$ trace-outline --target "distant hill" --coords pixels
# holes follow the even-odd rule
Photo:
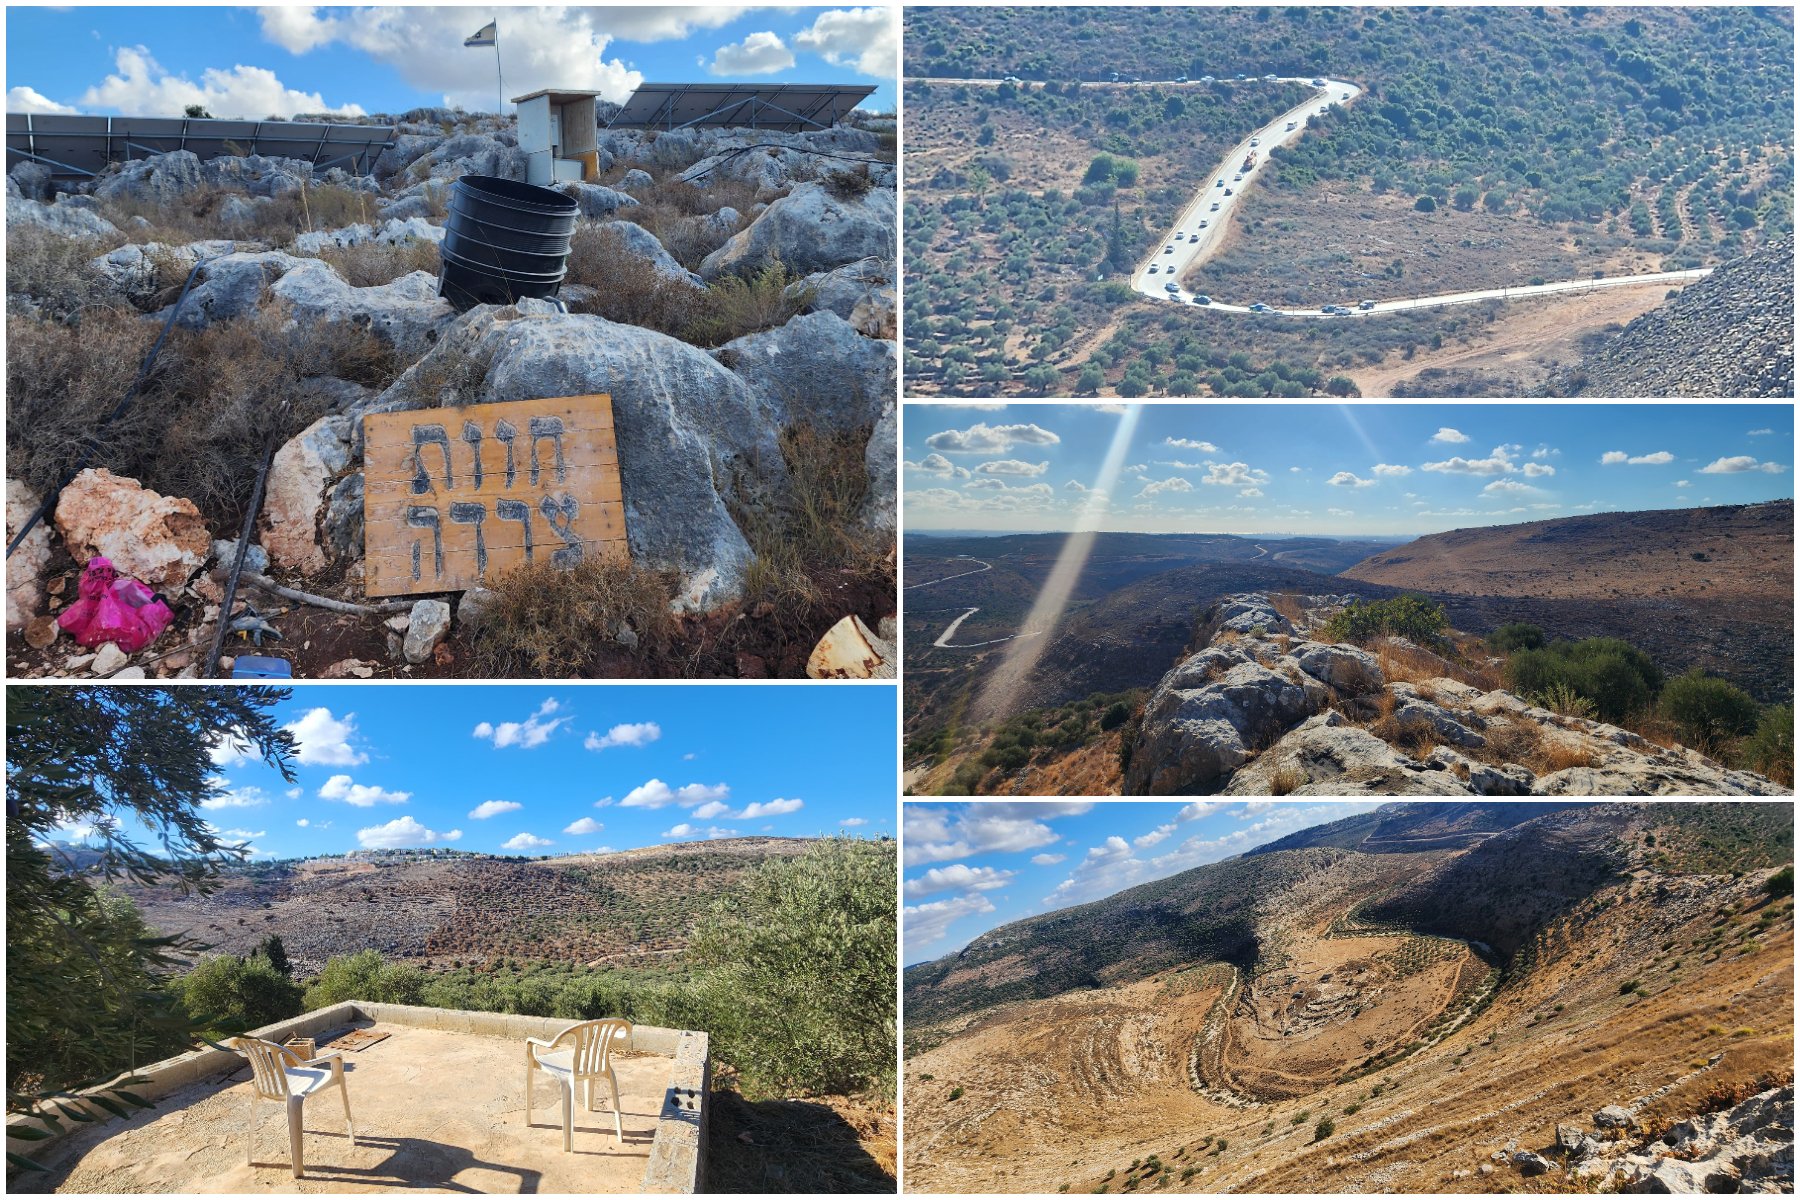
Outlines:
[[[1618,636],[1643,648],[1668,672],[1698,666],[1731,679],[1766,701],[1792,696],[1794,503],[1786,500],[1752,505],[1599,514],[1433,534],[1373,556],[1341,573],[1342,579],[1426,592],[1444,601],[1455,626],[1483,633],[1510,620],[1537,623],[1554,637]]]
[[[1250,856],[1311,847],[1335,847],[1370,853],[1408,853],[1439,849],[1463,849],[1496,833],[1568,806],[1558,803],[1528,805],[1502,802],[1417,802],[1384,805],[1376,810],[1297,832],[1247,852]]]
[[[479,964],[498,956],[591,963],[673,955],[683,949],[696,920],[747,871],[767,860],[801,854],[811,843],[809,839],[751,837],[542,859],[478,855],[431,858],[352,855],[253,865],[230,872],[210,895],[182,895],[170,887],[125,887],[152,927],[166,934],[186,933],[218,951],[245,955],[270,934],[280,935],[290,959],[303,971],[317,971],[330,957],[373,947],[392,960]]]
[[[1791,235],[1721,266],[1714,274],[1681,290],[1674,298],[1632,321],[1625,329],[1555,377],[1543,394],[1554,396],[1655,397],[1794,397],[1794,242]]]

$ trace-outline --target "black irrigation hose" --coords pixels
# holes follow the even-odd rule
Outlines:
[[[198,259],[190,271],[162,329],[140,368],[138,374],[117,405],[94,428],[88,436],[81,457],[65,473],[7,546],[6,555],[8,559],[36,525],[55,504],[62,490],[75,475],[85,468],[99,448],[98,435],[125,412],[150,374],[200,269],[223,255],[216,255],[212,258]],[[235,252],[234,245],[227,254]]]
[[[886,159],[864,155],[856,155],[818,150],[806,150],[780,143],[758,143],[727,151],[718,162],[709,165],[706,169],[695,174],[694,179],[707,174],[733,157],[753,150],[765,148],[790,149],[797,152],[871,165],[890,165]],[[692,182],[688,174],[684,173],[676,177],[679,182]]]
[[[267,478],[277,446],[277,436],[288,413],[288,405],[284,402],[270,422],[265,441],[264,452],[230,571],[226,580],[213,640],[201,677],[213,678],[231,621],[231,611],[246,558],[251,534],[262,503]]]

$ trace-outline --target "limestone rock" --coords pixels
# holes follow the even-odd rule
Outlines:
[[[229,571],[236,560],[237,548],[237,539],[215,539],[212,545],[212,558],[224,570]],[[261,546],[253,542],[245,550],[244,571],[265,574],[269,571],[270,562],[268,552]]]
[[[42,608],[45,601],[43,575],[50,558],[50,530],[48,522],[41,520],[6,561],[6,627],[8,631],[21,630]],[[42,498],[23,481],[8,479],[6,483],[6,538],[9,545],[27,519],[37,510]]]
[[[334,481],[351,463],[351,438],[356,419],[346,414],[321,418],[277,450],[268,477],[262,515],[264,526],[261,542],[269,560],[283,568],[307,576],[323,570],[329,561],[320,537],[320,510]]]
[[[619,190],[632,194],[651,189],[655,186],[655,179],[647,172],[641,169],[634,168],[627,171],[625,175],[619,180]]]
[[[203,186],[200,160],[191,151],[179,150],[125,162],[95,185],[94,194],[104,200],[124,199],[151,205],[173,204]]]
[[[853,614],[839,621],[818,642],[808,659],[807,674],[814,679],[891,679],[896,677],[896,655],[894,645],[884,641],[858,617]]]
[[[682,267],[649,230],[635,223],[626,221],[606,221],[599,228],[614,236],[622,252],[650,264],[658,275],[697,291],[705,289],[700,277]]]
[[[1327,684],[1342,694],[1354,696],[1379,688],[1383,681],[1381,669],[1375,657],[1353,645],[1309,643],[1294,651],[1293,657],[1303,672]]]
[[[154,589],[173,591],[204,565],[211,548],[211,538],[195,504],[185,498],[165,497],[142,487],[137,481],[116,476],[104,468],[89,468],[78,474],[60,494],[54,520],[68,550],[79,565],[98,554],[109,559],[120,574],[137,578]]]
[[[895,192],[877,187],[858,197],[840,198],[818,183],[804,183],[774,203],[751,224],[703,261],[699,274],[708,281],[727,274],[753,274],[775,260],[802,274],[822,271],[870,257],[892,260],[896,225]]]
[[[116,643],[106,642],[98,648],[91,665],[93,675],[100,677],[108,677],[123,669],[129,663],[129,657]]]
[[[1221,794],[1238,795],[1467,795],[1470,791],[1453,775],[1413,760],[1368,731],[1350,724],[1337,711],[1324,711],[1300,724],[1231,778]]]
[[[8,196],[6,203],[6,223],[9,231],[21,226],[33,226],[61,236],[75,238],[95,238],[117,235],[119,231],[111,222],[89,208],[68,202],[69,196],[58,196],[55,203],[43,204],[19,197]]]
[[[600,185],[576,181],[569,181],[557,185],[555,189],[576,200],[582,217],[590,219],[609,219],[622,209],[639,206],[639,200],[623,191]]]
[[[782,424],[808,423],[824,431],[846,431],[871,425],[894,399],[897,367],[896,343],[864,338],[847,322],[832,312],[814,312],[795,317],[781,327],[739,338],[714,351],[714,356],[772,404]]]
[[[8,171],[9,182],[17,187],[17,193],[24,198],[39,202],[48,202],[52,196],[52,173],[47,165],[22,159]]]
[[[402,651],[408,663],[421,664],[430,659],[434,651],[448,633],[451,621],[451,607],[446,601],[435,599],[420,599],[413,604],[407,622]]]

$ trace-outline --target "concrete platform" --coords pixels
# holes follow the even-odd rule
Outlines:
[[[563,1152],[560,1097],[547,1075],[536,1076],[534,1114],[527,1125],[524,1101],[524,1051],[521,1039],[381,1021],[357,1023],[390,1034],[378,1044],[343,1054],[358,1145],[346,1136],[342,1103],[334,1090],[308,1102],[305,1114],[305,1179],[291,1178],[284,1112],[277,1104],[261,1103],[252,1128],[248,1065],[226,1079],[190,1083],[159,1098],[154,1109],[73,1133],[35,1155],[51,1173],[13,1172],[8,1190],[89,1193],[282,1193],[416,1190],[494,1193],[638,1193],[646,1190],[646,1172],[676,1060],[669,1055],[633,1051],[616,1059],[624,1123],[624,1145],[616,1142],[610,1096],[596,1098],[598,1111],[575,1113],[574,1152]],[[255,1163],[246,1165],[247,1141]]]

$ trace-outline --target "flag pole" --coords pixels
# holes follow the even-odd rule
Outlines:
[[[497,115],[504,118],[504,87],[499,46],[498,24],[496,19],[494,23],[494,46],[496,53],[497,91]]]

